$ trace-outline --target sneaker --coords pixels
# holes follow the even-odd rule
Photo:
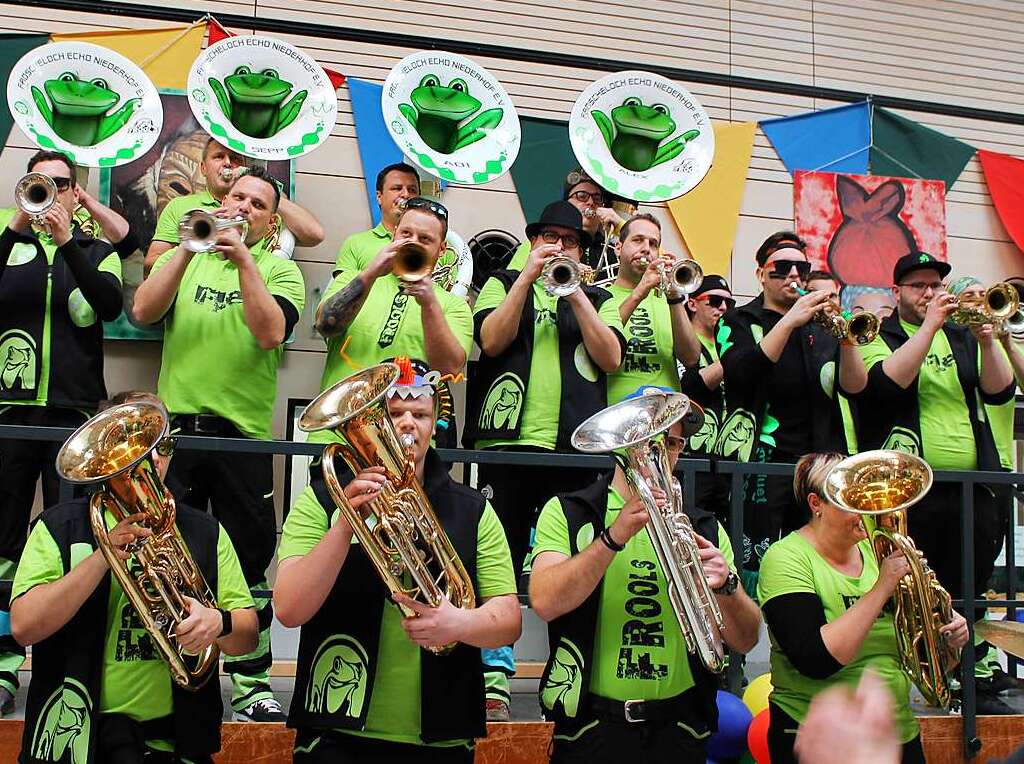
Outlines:
[[[0,686],[0,716],[4,716],[12,714],[15,709],[14,695],[6,688]]]
[[[287,718],[279,703],[274,697],[257,700],[242,710],[233,712],[232,721],[251,722],[264,722],[271,723],[278,722],[282,723],[286,722]]]
[[[493,722],[506,722],[510,721],[510,711],[508,703],[500,699],[486,699],[486,720]]]
[[[1013,708],[998,698],[995,694],[988,692],[978,692],[976,699],[976,713],[979,715],[1013,715],[1017,713]]]

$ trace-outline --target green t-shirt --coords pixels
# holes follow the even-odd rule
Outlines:
[[[420,732],[421,693],[420,648],[411,641],[401,627],[403,616],[397,605],[386,601],[380,627],[379,649],[371,699],[364,729],[360,731],[345,730],[349,734],[402,743],[421,745]],[[477,534],[476,589],[478,600],[516,593],[516,584],[508,545],[501,523],[488,502],[479,522]],[[284,523],[278,554],[279,561],[308,554],[320,541],[340,515],[337,509],[332,512],[330,520],[308,485],[295,501]],[[441,746],[470,745],[470,740],[453,740],[432,744]],[[357,537],[353,536],[352,543],[358,543]]]
[[[1016,400],[1012,398],[1005,403],[997,405],[985,404],[985,410],[999,455],[1001,467],[1013,471],[1015,459],[1014,423]]]
[[[215,210],[221,207],[222,203],[214,197],[209,191],[204,189],[200,192],[174,198],[168,201],[159,216],[152,240],[165,242],[177,245],[180,240],[178,229],[181,220],[186,213],[194,209],[200,209]]]
[[[957,368],[945,331],[938,331],[935,336],[920,371],[918,384],[919,420],[922,445],[922,455],[934,469],[973,470],[977,468],[977,453],[965,397],[957,375]],[[892,354],[882,337],[878,337],[871,343],[861,348],[865,366],[868,370]],[[901,326],[910,338],[921,328],[901,320]]]
[[[714,337],[708,337],[698,332],[695,332],[697,337],[701,344],[715,361],[719,361],[720,359],[716,343]],[[700,368],[704,368],[710,364],[704,362],[703,354],[700,361]]]
[[[648,532],[640,531],[625,543],[625,550],[616,555],[604,574],[598,610],[598,623],[590,679],[590,691],[602,697],[622,701],[633,699],[654,700],[673,697],[694,686],[688,660],[685,639],[672,609],[667,590],[668,584],[658,560]],[[535,542],[531,560],[543,552],[552,551],[571,556],[567,522],[559,498],[553,497],[544,506],[537,523]],[[613,487],[609,493],[605,522],[606,528],[614,522],[624,504],[623,499]],[[730,567],[734,569],[733,551],[727,534],[719,524],[717,544]],[[577,547],[581,551],[593,542],[593,526],[585,525],[577,539]]]
[[[531,244],[528,238],[520,243],[513,253],[512,257],[506,269],[518,271],[522,271],[526,264],[531,250]]]
[[[623,363],[618,370],[608,375],[608,405],[620,402],[642,386],[666,387],[678,391],[680,383],[675,353],[670,309],[664,296],[658,296],[653,291],[638,305],[623,326],[626,343],[626,348]],[[601,307],[599,313],[606,322],[618,320],[621,304],[632,293],[633,289],[614,285],[604,287],[613,295]]]
[[[812,699],[823,690],[840,684],[855,687],[865,669],[870,668],[890,687],[894,702],[894,719],[901,742],[907,742],[918,734],[918,726],[909,703],[910,680],[900,667],[893,617],[887,606],[875,621],[855,658],[836,673],[825,679],[812,679],[800,673],[780,649],[770,630],[772,691],[770,700],[795,720],[803,722]],[[878,565],[869,541],[865,540],[858,544],[864,564],[860,576],[852,577],[841,573],[824,560],[799,532],[793,532],[769,547],[761,563],[758,584],[758,599],[763,604],[778,596],[797,593],[813,593],[821,599],[827,623],[835,620],[872,588],[878,577]]]
[[[112,576],[107,608],[106,632],[99,703],[99,713],[123,713],[138,721],[145,721],[168,715],[173,711],[171,673],[116,578]],[[13,582],[12,601],[34,587],[58,580],[64,575],[60,550],[44,523],[38,522],[30,534]],[[235,551],[226,531],[221,526],[218,537],[217,582],[217,607],[227,610],[253,608],[254,604]],[[89,545],[77,544],[71,548],[71,568],[93,553]],[[108,529],[116,524],[113,516],[107,511],[105,518]]]
[[[518,440],[483,439],[477,442],[477,448],[489,448],[499,446],[530,446],[554,451],[557,441],[561,395],[561,373],[557,324],[557,298],[547,294],[538,281],[532,285],[535,320],[529,383],[527,387]],[[489,278],[476,300],[474,314],[495,309],[505,298],[507,293],[503,284],[495,278]],[[584,376],[596,382],[600,373],[581,343],[574,355],[577,364]],[[619,333],[624,331],[616,310],[609,313],[598,311],[601,318]]]
[[[343,243],[338,253],[333,274],[337,275],[342,272],[361,272],[393,238],[392,234],[381,222],[373,228],[351,235]],[[457,254],[451,247],[447,247],[439,259],[440,265],[455,264],[459,258]]]
[[[248,438],[271,439],[271,422],[277,389],[277,371],[284,352],[283,344],[267,351],[261,348],[246,323],[237,267],[234,263],[214,253],[198,253],[193,256],[182,277],[174,304],[166,317],[158,393],[172,414],[210,413],[228,419]],[[284,298],[301,314],[305,298],[304,282],[298,266],[292,261],[276,257],[268,250],[265,238],[253,247],[252,255],[271,295]],[[153,266],[153,274],[166,264],[176,250],[172,249],[162,255]]]

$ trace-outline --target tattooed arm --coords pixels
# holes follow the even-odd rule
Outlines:
[[[326,339],[343,335],[360,311],[376,279],[391,272],[396,250],[403,242],[394,242],[383,248],[377,256],[354,278],[344,287],[320,304],[315,320],[315,329]]]

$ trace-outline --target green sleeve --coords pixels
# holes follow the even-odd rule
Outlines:
[[[730,570],[735,573],[736,569],[733,549],[730,538],[722,524],[718,522],[718,534],[717,545],[729,565]]]
[[[537,522],[534,546],[531,554],[530,561],[543,551],[554,551],[570,557],[572,553],[570,546],[568,526],[560,501],[557,497],[551,497],[543,507]]]
[[[307,486],[297,497],[284,522],[278,553],[278,561],[306,555],[320,542],[329,529],[329,517],[318,501],[311,486]]]
[[[495,278],[491,276],[485,284],[477,298],[473,312],[478,314],[485,310],[490,310],[496,308],[504,299],[506,295],[506,290],[503,284]]]
[[[619,309],[626,296],[621,296],[614,294],[608,299],[598,308],[598,314],[602,321],[610,326],[623,330]]]
[[[101,261],[98,267],[98,271],[112,274],[119,282],[123,282],[122,274],[121,259],[116,251],[112,251],[108,256]]]
[[[174,254],[176,252],[176,248],[171,248],[162,254],[154,263],[149,274],[151,275],[164,266]]]
[[[152,240],[157,241],[161,241],[173,244],[178,244],[179,240],[178,227],[184,211],[179,209],[180,205],[175,204],[176,199],[172,199],[165,206],[158,219]]]
[[[256,607],[245,579],[234,547],[226,530],[221,525],[219,532],[217,550],[218,555],[217,568],[217,588],[216,597],[218,607],[229,611]]]
[[[517,582],[513,570],[510,551],[504,529],[494,510],[488,502],[478,524],[476,575],[478,592],[481,598],[517,593]]]
[[[59,579],[64,575],[62,560],[59,548],[46,526],[43,522],[37,522],[29,536],[17,567],[12,587],[11,602],[37,585],[50,583]]]
[[[514,252],[511,259],[506,268],[512,270],[522,271],[527,262],[531,247],[529,238],[520,243]]]
[[[448,294],[444,310],[445,318],[453,334],[465,351],[468,358],[472,350],[473,340],[473,315],[468,303],[462,298]]]
[[[342,271],[351,271],[358,272],[362,269],[356,257],[355,248],[353,244],[356,235],[352,235],[345,239],[338,252],[334,270],[334,275]]]
[[[267,282],[267,289],[271,295],[283,297],[294,305],[298,313],[302,312],[305,302],[305,287],[302,275],[296,263],[292,260],[286,260],[279,258],[274,258],[275,266],[268,275]]]
[[[773,597],[795,593],[816,593],[811,565],[806,556],[793,549],[793,545],[781,541],[770,546],[761,562],[757,588],[758,600],[762,605]]]
[[[890,356],[892,352],[886,344],[882,337],[878,336],[870,344],[859,347],[865,367],[868,371],[878,362]]]

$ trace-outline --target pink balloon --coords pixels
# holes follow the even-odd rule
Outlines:
[[[747,743],[751,754],[758,764],[770,764],[770,757],[768,745],[769,715],[769,709],[765,709],[755,716],[748,729]]]

